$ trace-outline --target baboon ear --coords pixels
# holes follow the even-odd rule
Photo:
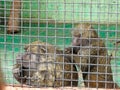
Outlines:
[[[26,52],[29,47],[29,45],[26,45],[25,44],[24,49]]]
[[[32,48],[33,50],[34,46],[29,44],[27,45],[25,45],[24,48],[25,51],[29,51],[30,52]]]

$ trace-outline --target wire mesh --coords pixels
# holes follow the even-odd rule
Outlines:
[[[119,58],[120,54],[119,49],[119,42],[120,44],[119,37],[120,30],[119,21],[119,8],[120,0],[85,0],[87,1],[81,0],[22,0],[1,0],[0,3],[0,52],[1,68],[3,73],[3,77],[6,84],[12,86],[20,85],[21,88],[23,86],[39,88],[44,87],[63,87],[63,89],[66,87],[71,87],[71,89],[75,89],[72,87],[85,88],[109,88],[114,89],[120,87],[120,82],[119,75],[120,77],[119,68],[120,63]]]

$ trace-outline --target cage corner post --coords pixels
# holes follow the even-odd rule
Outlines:
[[[20,31],[19,29],[20,19],[19,21],[20,13],[21,9],[20,11],[21,5],[21,0],[13,0],[12,6],[10,11],[10,15],[8,19],[8,24],[7,33],[9,34],[16,33]]]

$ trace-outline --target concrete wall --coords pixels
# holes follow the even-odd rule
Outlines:
[[[21,6],[21,19],[22,17],[24,21],[29,21],[37,23],[38,22],[45,22],[47,21],[52,23],[53,22],[60,22],[62,23],[67,22],[65,23],[79,22],[83,21],[87,22],[100,23],[115,23],[120,21],[120,1],[118,0],[20,0],[23,2]],[[11,5],[11,1],[13,0],[7,0],[5,2],[4,0],[4,5],[6,8],[4,9],[9,9]],[[7,17],[9,14],[9,12],[7,12]],[[31,19],[32,17],[32,21]]]

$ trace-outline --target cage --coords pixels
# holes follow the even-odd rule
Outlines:
[[[1,0],[0,3],[0,50],[1,70],[5,84],[5,86],[8,86],[7,89],[18,87],[18,89],[23,90],[27,87],[27,90],[32,90],[31,88],[35,88],[33,90],[37,90],[36,88],[54,89],[58,88],[63,89],[83,89],[87,88],[88,90],[92,88],[115,89],[120,87],[120,75],[119,68],[120,64],[119,57],[120,53],[119,48],[120,31],[119,12],[120,0],[85,0],[87,1],[81,0]]]

